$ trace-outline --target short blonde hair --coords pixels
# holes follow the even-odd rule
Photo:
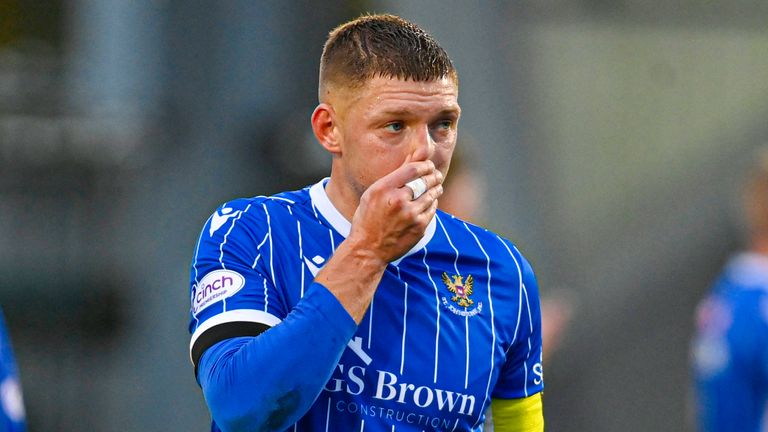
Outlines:
[[[365,15],[337,27],[330,32],[321,55],[319,81],[319,98],[322,103],[328,86],[340,85],[350,88],[358,88],[371,79],[377,77],[396,78],[405,80],[428,81],[449,77],[458,85],[458,76],[451,60],[445,51],[432,36],[415,24],[393,15]]]

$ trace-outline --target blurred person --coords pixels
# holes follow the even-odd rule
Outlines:
[[[747,231],[747,248],[730,259],[708,294],[697,307],[696,328],[692,349],[693,374],[695,383],[697,430],[710,432],[717,431],[751,432],[768,431],[768,328],[768,150],[763,150],[747,179],[743,191],[743,207]]]
[[[463,137],[457,141],[457,145],[451,160],[450,175],[447,175],[443,183],[444,191],[439,200],[438,208],[465,221],[477,224],[483,224],[487,207],[485,203],[487,186],[483,177],[479,173],[475,157],[475,153],[472,149],[474,145],[472,140]]]
[[[480,431],[492,398],[497,431],[543,431],[541,392],[543,388],[540,315],[537,283],[530,265],[508,240],[436,209],[455,144],[460,114],[457,73],[449,57],[431,36],[416,25],[393,15],[368,15],[344,24],[331,31],[320,59],[319,104],[311,116],[312,129],[321,146],[332,155],[331,176],[301,190],[223,203],[205,224],[195,249],[191,268],[190,355],[212,419],[212,430],[307,431],[411,431],[434,430]]]
[[[0,308],[0,432],[21,432],[26,430],[25,421],[25,412],[17,367],[2,311]]]

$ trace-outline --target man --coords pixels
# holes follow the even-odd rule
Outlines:
[[[696,412],[699,430],[708,432],[719,431],[757,432],[768,431],[768,180],[768,153],[763,153],[749,178],[744,191],[744,207],[748,231],[749,248],[731,259],[709,294],[699,305],[692,356],[697,399]]]
[[[437,203],[455,144],[459,115],[457,74],[445,51],[422,29],[393,15],[363,16],[330,32],[320,63],[319,103],[310,120],[317,140],[333,157],[330,177],[300,191],[226,202],[207,220],[195,250],[191,271],[191,357],[213,421],[213,431],[353,431],[482,430],[485,407],[493,400],[497,431],[543,431],[541,343],[538,289],[531,267],[512,244],[488,231],[437,211]]]
[[[26,430],[25,421],[25,412],[19,380],[17,368],[9,338],[6,328],[2,310],[0,310],[0,432],[21,432]]]

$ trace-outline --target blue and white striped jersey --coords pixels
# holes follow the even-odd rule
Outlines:
[[[709,295],[700,303],[697,313],[696,334],[693,345],[693,365],[697,396],[697,412],[699,431],[721,431],[757,432],[768,431],[768,257],[746,252],[731,259]]]
[[[405,256],[389,264],[370,306],[328,383],[305,416],[290,430],[311,431],[422,431],[480,431],[491,398],[522,398],[543,390],[539,297],[537,283],[530,265],[510,242],[489,231],[439,211],[422,238]],[[337,211],[324,191],[327,179],[303,190],[224,203],[206,222],[196,248],[191,268],[190,349],[194,364],[206,348],[248,326],[274,326],[286,317],[319,271],[350,231],[350,223]]]

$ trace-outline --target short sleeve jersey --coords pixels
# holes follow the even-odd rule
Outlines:
[[[310,431],[366,430],[371,431],[480,431],[491,398],[523,398],[543,390],[543,379],[538,286],[530,265],[510,242],[489,231],[439,211],[422,238],[406,255],[388,265],[368,310],[331,377],[309,411],[289,430]],[[204,350],[219,340],[249,334],[249,328],[277,325],[294,308],[317,273],[350,231],[350,224],[335,208],[324,191],[327,178],[313,186],[268,197],[235,200],[222,205],[206,222],[195,250],[191,268],[190,353],[195,364]]]
[[[748,432],[768,431],[768,335],[768,257],[746,253],[737,256],[731,260],[709,294],[700,304],[697,311],[696,333],[692,349],[693,367],[697,400],[697,420],[700,431],[721,431],[730,430]]]

